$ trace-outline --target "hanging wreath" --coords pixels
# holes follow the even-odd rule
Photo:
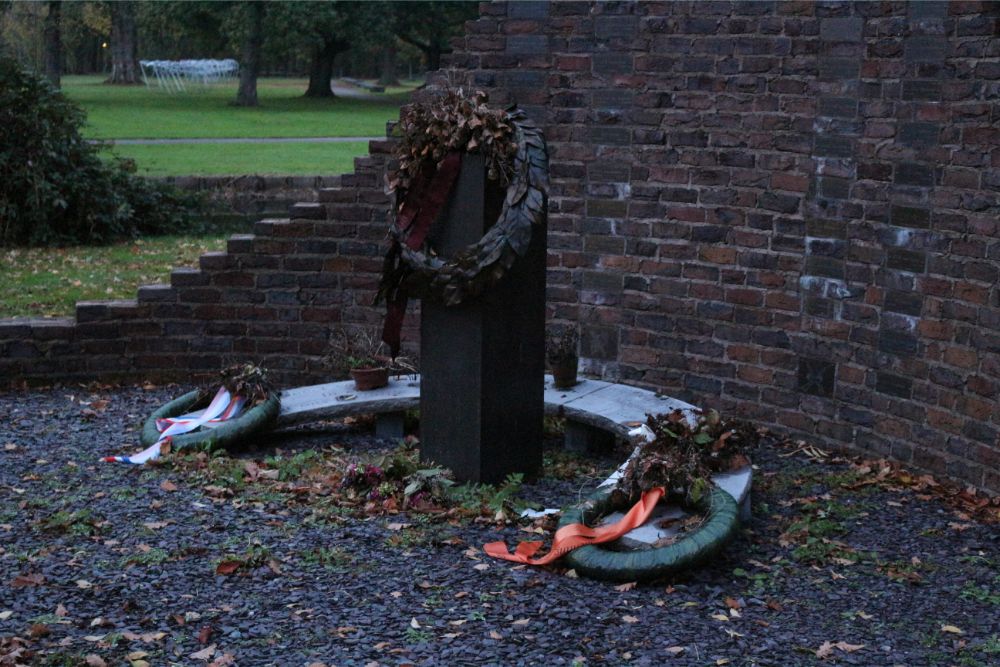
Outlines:
[[[408,298],[413,297],[449,306],[459,305],[483,293],[502,279],[514,262],[528,251],[534,227],[544,225],[548,183],[548,160],[542,131],[529,122],[522,111],[512,108],[505,112],[488,109],[484,92],[468,97],[454,90],[433,105],[413,105],[401,117],[402,138],[395,152],[400,167],[389,177],[388,189],[397,195],[389,246],[375,303],[386,300],[388,312],[383,337],[395,356],[399,349],[401,324]],[[468,246],[451,258],[440,257],[426,241],[431,226],[444,208],[459,173],[464,153],[481,153],[485,158],[488,178],[506,185],[506,195],[497,221],[477,243]]]

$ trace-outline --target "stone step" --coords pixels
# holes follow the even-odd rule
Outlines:
[[[198,268],[188,267],[177,267],[172,270],[170,276],[170,285],[173,287],[197,287],[209,285],[209,276]]]
[[[139,308],[139,301],[142,301],[141,294],[142,287],[140,287],[139,300],[118,300],[84,301],[76,302],[76,323],[82,323],[106,320],[113,320],[136,315]]]
[[[227,254],[249,254],[253,252],[253,242],[256,238],[256,234],[234,234],[229,237],[227,241]]]
[[[358,196],[358,191],[354,188],[338,187],[319,189],[318,198],[320,203],[350,203],[356,201]]]
[[[140,286],[137,291],[137,299],[139,303],[162,303],[173,302],[177,300],[177,290],[170,285],[166,284],[154,284]]]
[[[321,203],[315,202],[298,202],[289,207],[289,217],[293,219],[299,219],[320,220],[325,219],[326,214],[324,208]]]

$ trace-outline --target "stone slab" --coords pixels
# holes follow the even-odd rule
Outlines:
[[[580,379],[576,385],[567,389],[556,389],[553,385],[553,379],[551,375],[545,375],[544,401],[547,413],[557,414],[560,407],[577,400],[582,397],[599,390],[611,386],[611,383],[597,380],[585,379]]]
[[[317,419],[342,417],[355,414],[396,412],[417,408],[419,404],[420,384],[418,375],[392,377],[385,388],[361,392],[357,391],[352,380],[295,388],[281,392],[281,410],[278,420],[278,426],[300,423]]]
[[[644,423],[648,414],[664,413],[679,409],[690,414],[697,409],[692,405],[674,398],[659,396],[650,391],[634,387],[609,383],[607,386],[563,404],[567,418],[576,420],[613,431],[617,435],[625,436],[635,422]]]

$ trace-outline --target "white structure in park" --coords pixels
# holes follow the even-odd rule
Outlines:
[[[191,82],[199,83],[205,86],[215,83],[233,80],[239,75],[239,64],[235,59],[211,60],[188,60],[172,61],[162,60],[140,61],[144,83],[149,87],[154,79],[158,87],[169,92],[182,92],[186,90],[186,83]]]

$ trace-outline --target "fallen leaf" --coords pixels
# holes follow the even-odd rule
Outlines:
[[[484,563],[480,563],[478,564],[473,566],[474,569],[478,571],[484,571],[489,569],[489,565]]]
[[[88,667],[107,667],[107,663],[99,656],[95,654],[88,654],[85,658],[85,662]]]
[[[19,575],[9,584],[14,588],[19,588],[42,585],[44,583],[45,579],[44,575],[37,573],[27,575]]]
[[[639,618],[635,616],[630,615],[626,615],[622,617],[622,620],[627,623],[632,624],[639,622]]]
[[[821,645],[815,652],[816,658],[824,659],[830,656],[833,652],[833,643],[828,641],[824,641]]]
[[[13,614],[13,611],[8,610],[4,610],[6,611],[0,612],[0,620],[5,620],[9,619]]]
[[[511,624],[517,627],[523,627],[529,624],[530,620],[526,618],[516,620]]]
[[[675,656],[680,655],[686,651],[686,648],[681,646],[673,646],[665,649],[668,653]]]
[[[570,569],[565,572],[565,576],[569,578],[576,579],[580,578],[579,577],[579,576],[575,570],[576,569]]]
[[[177,491],[178,487],[174,483],[169,480],[164,480],[160,485],[161,489],[167,492],[172,492]]]
[[[35,638],[39,638],[47,636],[52,633],[47,625],[40,623],[36,623],[31,625],[29,631],[31,637]]]
[[[638,582],[629,582],[618,585],[614,587],[614,591],[615,590],[619,592],[624,592],[632,590],[636,588]]]
[[[199,660],[207,660],[211,658],[214,654],[216,650],[216,644],[213,644],[200,651],[190,654],[189,657],[190,659]]]
[[[211,637],[213,631],[211,626],[205,624],[199,631],[197,636],[197,640],[200,644],[204,645],[208,643]]]
[[[225,667],[235,664],[235,657],[233,654],[225,653],[217,658],[213,662],[209,663],[208,667]]]
[[[741,605],[739,601],[731,597],[726,597],[723,602],[731,609],[736,610],[740,609],[742,605]]]
[[[499,640],[503,639],[503,637],[499,632],[492,630],[489,633],[490,638],[495,640]]]
[[[393,531],[397,531],[401,530],[410,526],[412,524],[404,523],[390,523],[386,525],[386,529]]]
[[[78,588],[85,589],[91,589],[94,585],[90,582],[83,579],[79,579],[74,582]]]
[[[835,642],[835,646],[841,650],[846,651],[844,652],[852,653],[862,649],[866,645],[856,645],[850,644],[846,642],[841,641],[836,643]]]
[[[858,611],[856,615],[862,619],[865,620],[869,620],[873,618],[874,618],[874,616],[863,611]]]
[[[414,617],[412,617],[409,626],[414,629],[420,629],[421,626],[417,619]]]
[[[146,657],[148,657],[149,653],[142,651],[135,651],[127,654],[125,658],[131,661],[140,660]]]
[[[963,630],[962,630],[956,626],[952,625],[941,625],[941,631],[944,632],[961,635],[965,634]]]
[[[216,568],[216,574],[221,575],[227,575],[231,574],[237,570],[242,566],[242,562],[233,560],[224,560],[219,563]]]
[[[68,612],[65,606],[61,603],[56,606],[55,615],[62,618],[67,616]]]
[[[168,521],[162,521],[160,522],[149,522],[143,523],[143,526],[151,530],[158,530],[168,526],[171,523]]]
[[[720,613],[721,614],[712,614],[711,617],[712,618],[721,622],[727,622],[730,620],[728,616]]]

